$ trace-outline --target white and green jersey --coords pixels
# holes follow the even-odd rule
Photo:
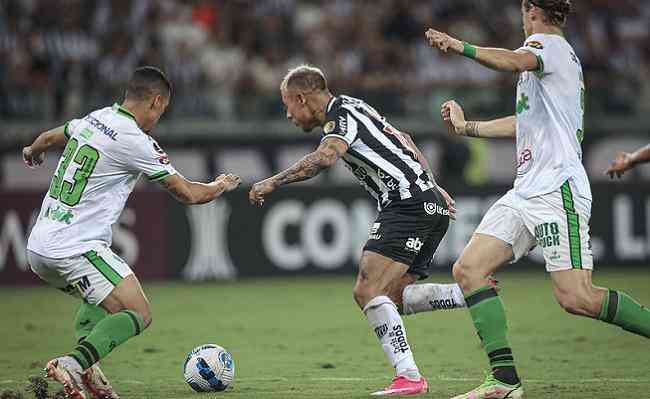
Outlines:
[[[521,73],[517,86],[516,119],[517,173],[514,185],[515,192],[524,197],[529,198],[549,193],[559,189],[565,181],[572,180],[579,196],[591,199],[591,192],[586,172],[582,164],[582,149],[585,88],[581,64],[572,47],[562,36],[549,34],[535,34],[528,37],[524,45],[516,51],[526,50],[537,56],[539,64],[539,70]]]
[[[116,104],[93,112],[81,119],[72,120],[65,125],[65,133],[68,141],[43,202],[38,218],[29,237],[27,248],[40,255],[51,258],[65,258],[85,253],[100,244],[111,245],[112,235],[111,227],[118,219],[130,194],[141,174],[145,174],[150,181],[157,181],[176,173],[165,153],[151,137],[139,128],[132,113]]]

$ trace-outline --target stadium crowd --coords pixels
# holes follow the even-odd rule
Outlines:
[[[276,116],[281,108],[277,85],[289,67],[305,61],[323,67],[334,90],[361,96],[391,115],[426,115],[437,111],[435,104],[452,95],[467,101],[467,106],[479,112],[508,112],[513,106],[514,85],[511,77],[495,73],[457,57],[442,56],[428,48],[422,34],[426,27],[435,27],[476,44],[517,48],[524,41],[518,0],[341,0],[319,1],[275,0],[0,0],[0,103],[0,119],[61,119],[120,98],[120,90],[135,66],[146,64],[160,66],[171,78],[175,89],[171,117],[213,117],[224,119]],[[582,61],[587,79],[589,106],[612,113],[631,114],[650,110],[650,3],[631,0],[575,1],[577,11],[570,19],[566,34]]]

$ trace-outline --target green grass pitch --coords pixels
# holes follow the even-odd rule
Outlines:
[[[123,398],[362,398],[390,382],[392,371],[365,319],[352,300],[353,277],[310,279],[294,278],[196,284],[180,283],[145,283],[145,289],[152,303],[153,321],[151,328],[119,348],[103,361],[103,368]],[[597,321],[574,317],[563,312],[554,301],[548,275],[541,271],[526,272],[503,272],[499,276],[509,321],[511,343],[528,398],[650,398],[650,341]],[[0,289],[0,390],[23,390],[28,376],[39,374],[46,360],[71,349],[74,342],[72,324],[77,301],[49,288],[4,288]],[[430,382],[429,398],[446,398],[469,390],[482,381],[487,362],[465,309],[421,314],[405,318],[409,339],[421,370]],[[231,351],[236,363],[235,381],[231,389],[219,394],[195,394],[184,381],[181,368],[186,352],[203,343],[217,343]],[[610,270],[595,273],[594,280],[598,284],[624,290],[646,305],[650,304],[650,271]],[[434,274],[428,281],[450,281],[449,274]]]

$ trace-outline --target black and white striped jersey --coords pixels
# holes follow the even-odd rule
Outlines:
[[[377,201],[380,210],[393,201],[407,199],[432,188],[434,183],[418,161],[417,156],[410,148],[401,132],[395,128],[371,106],[357,98],[342,95],[331,99],[327,106],[322,140],[334,137],[345,140],[349,145],[349,149],[342,157],[346,165],[365,188]]]

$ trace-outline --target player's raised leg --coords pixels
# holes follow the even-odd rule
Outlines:
[[[151,317],[148,302],[137,279],[128,265],[112,252],[108,247],[100,246],[95,250],[89,251],[80,256],[61,259],[51,259],[28,251],[30,266],[41,278],[58,287],[75,287],[69,292],[78,292],[87,304],[83,306],[78,313],[76,333],[80,339],[79,343],[69,354],[54,359],[47,364],[46,371],[48,376],[63,384],[66,395],[75,398],[85,398],[82,387],[86,386],[92,398],[100,397],[117,398],[115,394],[100,370],[95,369],[88,373],[84,373],[116,347],[138,334],[151,323]],[[102,309],[97,309],[94,305],[99,305]],[[91,328],[93,321],[97,323]]]
[[[511,347],[507,337],[507,322],[504,307],[495,287],[489,283],[489,276],[505,263],[515,258],[512,245],[494,236],[477,233],[472,238],[453,267],[453,275],[465,293],[465,298],[472,320],[489,360],[492,371],[488,376],[483,384],[468,393],[456,397],[457,399],[504,398],[523,398],[523,389],[516,371]]]
[[[362,257],[360,268],[356,284],[354,288],[354,298],[367,317],[371,327],[377,336],[389,361],[396,371],[396,375],[389,387],[384,390],[376,392],[372,395],[413,395],[428,391],[428,386],[426,381],[420,374],[407,339],[405,327],[395,304],[388,296],[392,285],[399,281],[406,273],[409,267],[377,253],[365,251]]]

